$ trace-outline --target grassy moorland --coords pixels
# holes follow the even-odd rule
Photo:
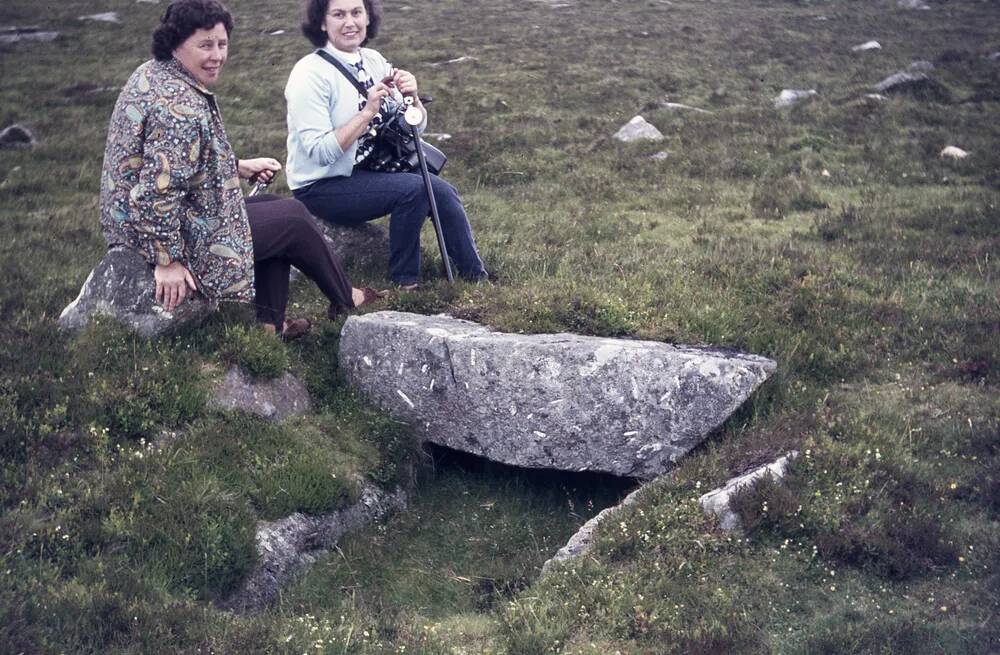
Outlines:
[[[724,428],[600,532],[594,553],[538,581],[538,565],[615,489],[587,480],[559,481],[472,464],[433,466],[418,454],[406,430],[358,401],[337,377],[337,325],[322,320],[321,296],[306,283],[295,288],[295,311],[316,318],[320,326],[303,341],[286,345],[252,328],[246,308],[229,307],[199,328],[150,343],[103,322],[70,337],[54,323],[104,249],[97,225],[97,192],[105,130],[118,87],[147,55],[149,32],[163,6],[129,0],[4,1],[0,25],[37,25],[63,32],[55,43],[0,45],[0,127],[20,121],[41,139],[32,150],[2,150],[0,179],[0,653],[73,653],[994,653],[1000,650],[1000,265],[1000,55],[1000,4],[987,0],[928,0],[931,10],[906,10],[892,1],[684,0],[635,2],[389,1],[379,50],[416,74],[434,100],[431,131],[450,133],[448,177],[462,190],[494,285],[432,284],[423,292],[392,297],[389,309],[448,313],[513,331],[562,331],[719,345],[764,354],[780,362],[778,372]],[[276,606],[257,616],[236,617],[216,607],[253,565],[253,525],[297,511],[323,513],[352,499],[358,472],[386,484],[417,483],[412,511],[351,540],[287,588]],[[219,95],[237,153],[283,155],[285,75],[308,45],[298,34],[294,0],[232,0],[237,27]],[[210,379],[234,361],[265,377],[291,369],[306,380],[317,403],[316,415],[279,425],[208,411],[204,403]],[[763,485],[737,502],[749,533],[740,538],[720,533],[693,501],[708,488],[791,449],[802,453],[784,486]],[[917,60],[931,61],[937,93],[869,99],[870,85]],[[609,136],[638,112],[665,133],[661,143],[619,144]],[[783,112],[771,107],[781,88],[815,88],[816,99]],[[122,24],[81,22],[78,15],[119,11]],[[383,271],[353,270],[360,283],[384,285]],[[947,144],[973,153],[961,161],[938,157]],[[675,111],[660,103],[664,98],[712,112]],[[871,38],[882,50],[850,51]]]

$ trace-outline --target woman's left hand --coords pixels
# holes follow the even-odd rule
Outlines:
[[[398,90],[404,95],[411,95],[417,98],[418,94],[417,80],[410,72],[397,68],[392,70],[392,80],[395,87]]]
[[[238,161],[238,173],[241,178],[258,182],[270,183],[277,171],[281,170],[281,165],[276,159],[263,157],[262,158],[242,159]]]

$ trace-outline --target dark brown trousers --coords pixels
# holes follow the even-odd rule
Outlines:
[[[331,250],[311,215],[302,203],[294,199],[266,194],[247,198],[247,213],[252,235],[255,266],[255,302],[258,321],[275,325],[280,333],[284,324],[289,292],[289,267],[294,266],[316,283],[330,302],[328,313],[331,319],[353,307],[352,286],[335,254]]]

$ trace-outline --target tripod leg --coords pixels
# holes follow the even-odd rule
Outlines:
[[[410,128],[416,144],[419,164],[430,206],[431,216],[443,262],[444,271],[449,282],[455,282],[452,272],[439,216],[433,191],[432,183],[422,148],[422,142],[415,126],[411,125]]]

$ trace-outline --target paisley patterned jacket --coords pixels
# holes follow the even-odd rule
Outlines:
[[[139,250],[152,265],[182,261],[196,279],[200,291],[210,298],[249,301],[253,299],[253,247],[235,156],[226,134],[214,95],[197,82],[176,60],[154,61],[144,63],[136,69],[120,93],[111,118],[101,180],[101,224],[109,246],[124,245]]]

